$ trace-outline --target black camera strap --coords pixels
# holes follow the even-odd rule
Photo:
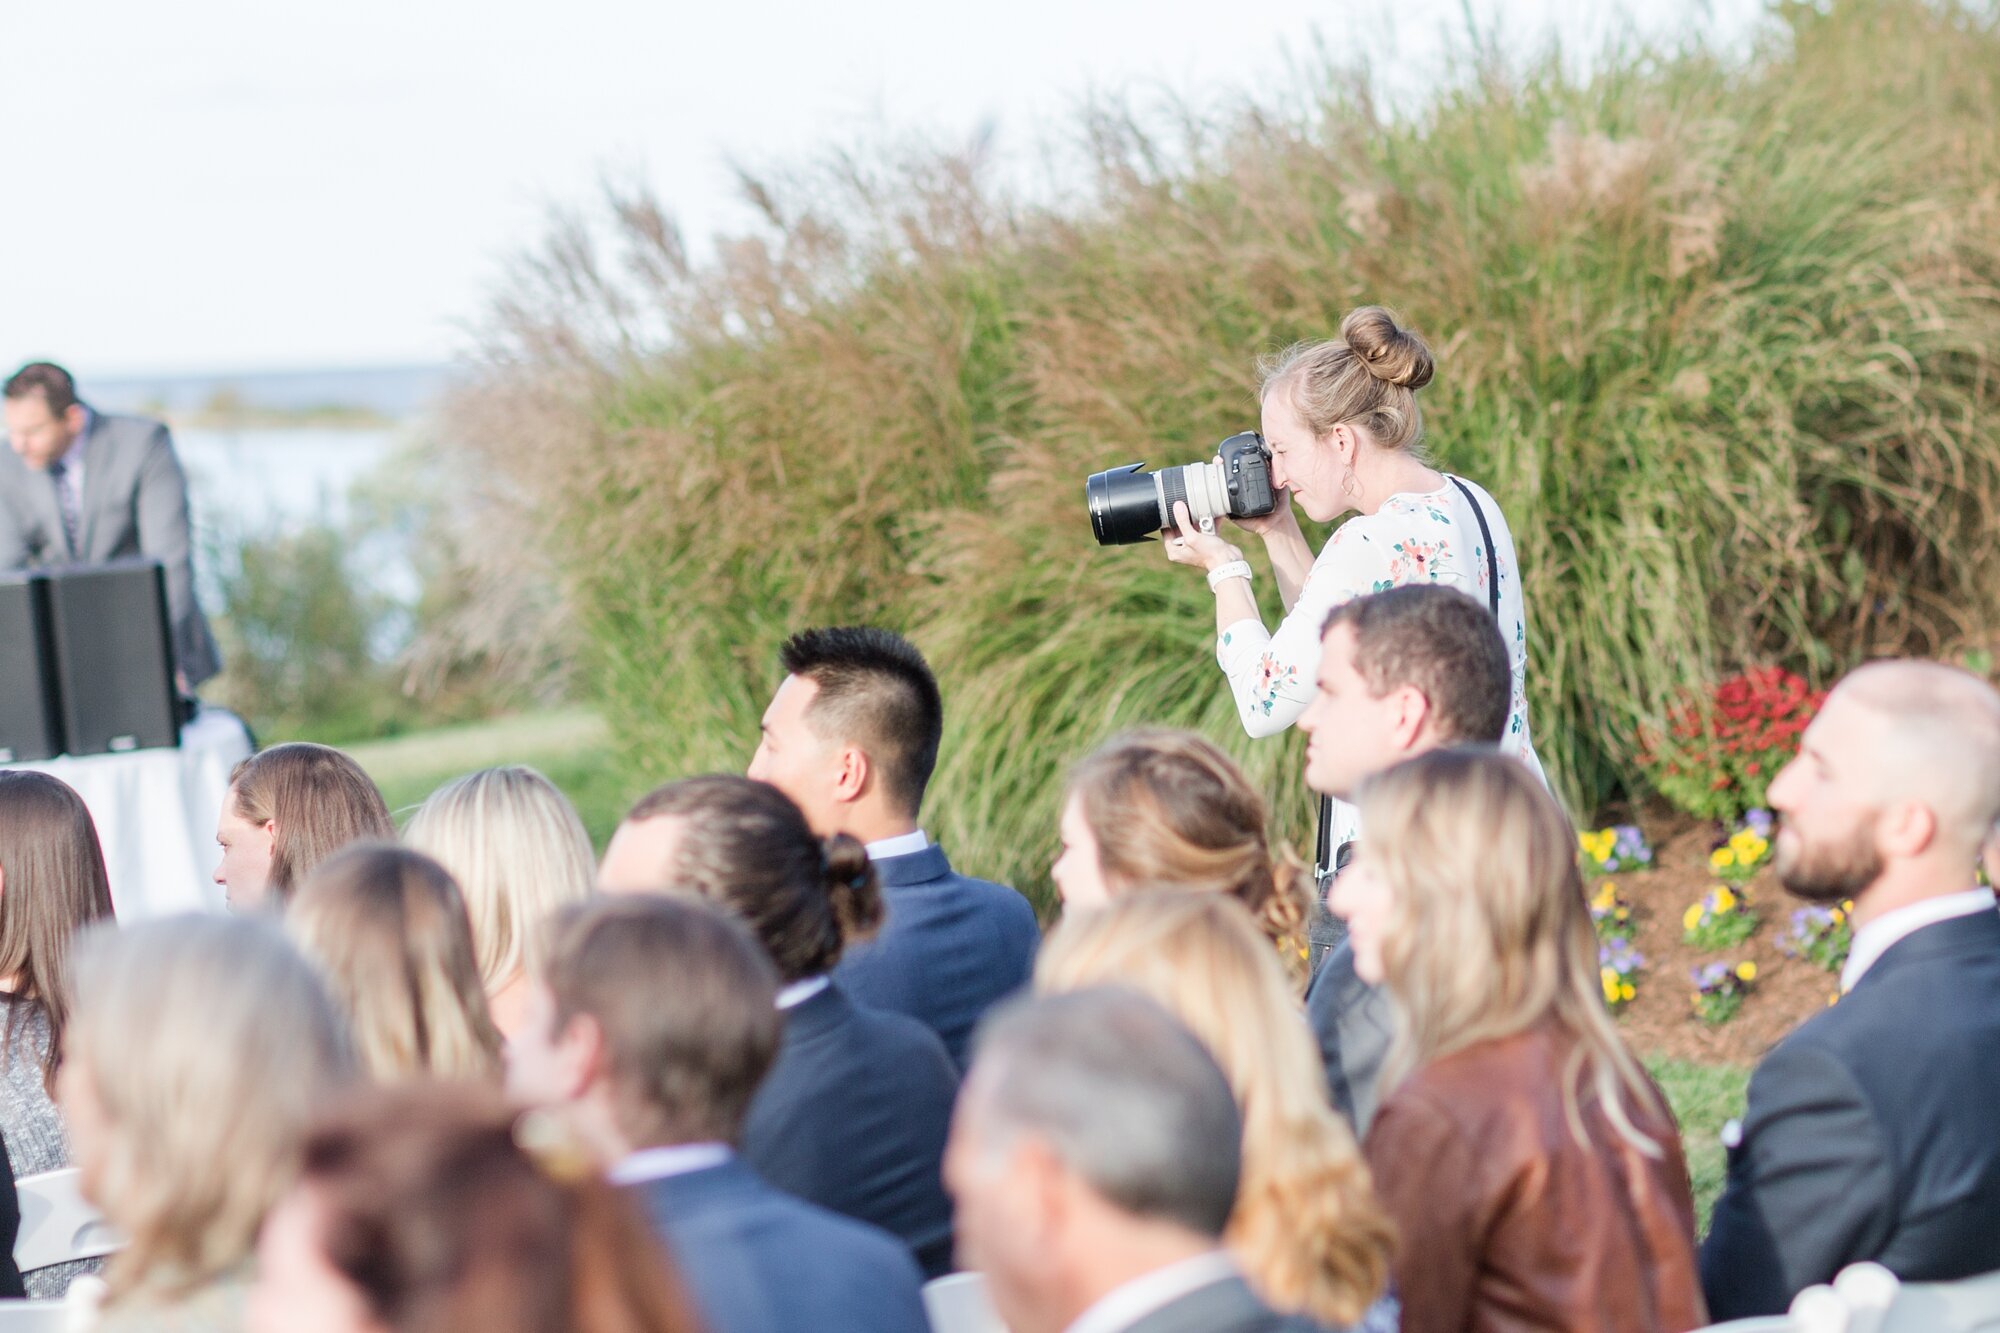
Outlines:
[[[1487,567],[1489,576],[1489,605],[1491,613],[1498,619],[1500,606],[1500,583],[1496,552],[1489,525],[1482,507],[1469,488],[1462,480],[1450,475],[1449,480],[1457,487],[1471,508],[1478,523],[1485,549]]]

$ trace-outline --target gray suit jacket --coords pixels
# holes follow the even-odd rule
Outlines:
[[[1386,991],[1361,980],[1355,972],[1351,945],[1344,939],[1327,953],[1312,978],[1304,1003],[1324,1061],[1331,1100],[1353,1126],[1357,1140],[1364,1140],[1380,1099],[1379,1079],[1393,1036],[1393,1018]]]
[[[53,480],[47,473],[30,469],[10,450],[0,450],[0,570],[71,564],[96,564],[132,557],[150,557],[163,562],[175,661],[192,687],[210,678],[221,669],[217,647],[194,593],[186,481],[165,424],[146,419],[93,413],[85,448],[78,551],[69,551]]]
[[[1125,1333],[1322,1333],[1321,1326],[1299,1316],[1279,1315],[1264,1305],[1238,1276],[1197,1289],[1129,1326]]]

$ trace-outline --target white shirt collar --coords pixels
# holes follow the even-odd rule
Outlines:
[[[698,1142],[643,1149],[627,1156],[607,1171],[607,1180],[614,1186],[625,1187],[692,1173],[724,1164],[734,1156],[729,1146],[719,1142]]]
[[[777,995],[776,1006],[780,1011],[792,1009],[826,990],[830,983],[828,976],[821,975],[795,981],[784,986]]]
[[[1922,928],[1947,920],[1996,909],[1993,891],[1982,887],[1963,892],[1930,898],[1899,908],[1871,921],[1856,932],[1840,977],[1842,993],[1850,991],[1866,972],[1894,945]]]
[[[909,833],[866,843],[865,851],[871,861],[891,858],[924,850],[930,845],[926,833],[920,828]]]
[[[1214,1250],[1161,1268],[1120,1286],[1098,1300],[1069,1325],[1065,1333],[1122,1333],[1143,1319],[1187,1295],[1237,1275],[1237,1264],[1225,1250]]]

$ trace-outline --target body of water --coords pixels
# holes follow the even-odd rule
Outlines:
[[[317,523],[344,527],[352,515],[351,497],[357,483],[383,470],[400,440],[395,429],[279,429],[177,430],[174,441],[188,480],[202,598],[211,611],[219,607],[217,556],[230,557],[246,537],[266,537]],[[355,551],[355,572],[370,586],[407,603],[420,591],[408,551],[391,534],[377,533]]]

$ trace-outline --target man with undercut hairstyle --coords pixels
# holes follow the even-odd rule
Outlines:
[[[1322,794],[1347,800],[1367,777],[1432,749],[1455,745],[1500,744],[1509,714],[1512,682],[1508,651],[1490,609],[1461,591],[1439,585],[1404,585],[1336,606],[1326,621],[1316,692],[1297,725],[1308,735],[1307,785]],[[1387,994],[1358,978],[1351,949],[1344,940],[1333,946],[1316,968],[1305,1001],[1321,1049],[1333,1102],[1364,1138],[1378,1102],[1377,1082],[1393,1035]]]
[[[926,661],[913,645],[893,632],[873,627],[811,629],[791,637],[780,653],[785,676],[761,722],[761,738],[747,775],[769,783],[793,799],[822,838],[845,832],[863,842],[880,879],[887,916],[875,938],[850,950],[832,975],[846,993],[865,1006],[908,1014],[936,1030],[959,1068],[973,1027],[990,1005],[1027,984],[1040,935],[1034,912],[1022,896],[1005,886],[960,875],[918,824],[920,807],[937,759],[944,721],[940,692]]]
[[[1842,680],[1803,735],[1800,753],[1772,780],[1768,802],[1783,821],[1774,841],[1775,870],[1788,891],[1813,903],[1852,901],[1853,938],[1836,1005],[1811,1017],[1770,1052],[1751,1078],[1745,1120],[1729,1131],[1729,1177],[1700,1256],[1710,1315],[1719,1320],[1784,1312],[1797,1292],[1868,1259],[1911,1281],[1952,1280],[2000,1269],[2000,960],[2000,918],[1991,889],[1976,886],[1976,867],[2000,811],[2000,693],[1971,673],[1925,661],[1871,663]]]

